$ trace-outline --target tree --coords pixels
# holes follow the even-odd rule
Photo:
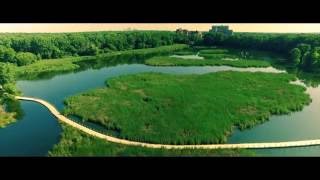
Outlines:
[[[14,83],[7,83],[3,85],[3,87],[4,91],[12,95],[13,94],[18,94],[19,92],[16,87]]]
[[[311,58],[313,59],[314,63],[318,63],[320,60],[320,47],[314,47],[311,52]]]
[[[15,78],[14,79],[14,74],[12,65],[11,65],[7,63],[1,63],[0,61],[0,84],[3,85],[9,83],[13,83]]]
[[[311,50],[311,46],[309,44],[301,43],[297,45],[297,48],[300,49],[302,57],[303,55],[304,57],[304,54]]]
[[[86,47],[85,48],[80,55],[97,55],[99,53],[99,49],[93,44],[92,44],[90,45],[89,45]]]
[[[15,52],[12,48],[8,48],[4,46],[0,45],[0,61],[3,62],[10,62],[15,63]]]
[[[312,54],[314,52],[307,51],[304,55],[302,61],[303,59],[303,63],[302,66],[304,70],[311,71],[315,62],[314,61]]]
[[[305,53],[302,59],[302,63],[303,69],[307,70],[311,70],[310,69],[312,62],[310,52],[309,51]]]
[[[299,48],[295,48],[291,50],[290,53],[290,57],[289,59],[290,63],[295,64],[293,65],[298,65],[300,63],[301,59],[301,52]]]
[[[22,66],[30,64],[36,62],[38,58],[35,54],[28,52],[19,52],[18,54],[17,52],[16,58],[15,56],[17,63],[18,66]]]
[[[303,69],[309,71],[313,70],[316,66],[317,65],[319,64],[320,60],[320,47],[313,47],[313,48],[305,53],[302,59],[302,65]]]
[[[318,64],[320,60],[319,47],[314,47],[309,53],[309,50],[306,54],[308,55],[304,58],[306,58],[304,62],[304,68],[307,70],[313,70],[315,68],[316,64]]]
[[[315,67],[320,68],[320,47],[315,47],[314,50],[315,52],[312,56],[312,57],[314,60],[315,61],[314,64]]]

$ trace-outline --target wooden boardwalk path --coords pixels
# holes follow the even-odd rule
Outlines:
[[[251,143],[229,144],[216,144],[194,145],[180,145],[160,144],[156,144],[140,142],[132,141],[118,138],[106,135],[96,131],[77,123],[70,119],[64,116],[52,105],[46,101],[37,98],[27,97],[16,96],[16,99],[20,100],[36,102],[44,106],[59,120],[90,135],[103,139],[110,142],[134,146],[140,146],[150,148],[154,148],[177,149],[196,149],[194,148],[201,149],[248,149],[271,148],[295,147],[305,146],[309,146],[320,145],[320,139],[308,140],[294,141],[280,142],[258,143]]]

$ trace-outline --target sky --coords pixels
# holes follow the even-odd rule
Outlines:
[[[320,23],[310,24],[292,24],[280,23],[276,24],[272,23],[267,24],[259,23],[230,23],[226,24],[220,23],[221,24],[209,23],[60,23],[56,24],[52,23],[19,23],[0,23],[0,32],[25,32],[29,33],[34,32],[75,32],[98,31],[123,30],[135,29],[136,30],[176,30],[177,28],[181,28],[191,30],[208,31],[212,25],[229,25],[230,28],[236,32],[260,32],[293,33],[320,33]]]

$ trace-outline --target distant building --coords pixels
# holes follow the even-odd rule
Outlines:
[[[216,33],[222,33],[226,35],[232,35],[233,33],[233,31],[228,28],[230,27],[226,26],[221,25],[223,26],[212,26],[211,30],[209,30],[209,32]]]

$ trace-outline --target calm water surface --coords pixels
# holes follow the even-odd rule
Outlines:
[[[222,66],[184,67],[154,67],[141,64],[123,64],[110,67],[103,67],[99,69],[94,69],[90,68],[79,72],[73,72],[57,75],[50,79],[28,80],[18,81],[17,86],[22,91],[24,96],[38,97],[45,100],[56,106],[60,111],[64,108],[63,101],[66,97],[91,89],[105,86],[104,84],[107,79],[118,76],[143,72],[158,72],[174,74],[199,74],[229,70],[240,71],[283,73],[284,72],[271,67],[265,68],[238,68]],[[0,156],[45,156],[50,149],[58,142],[61,131],[61,127],[55,118],[49,113],[47,109],[38,104],[31,102],[20,102],[25,115],[21,120],[5,128],[0,129]],[[320,104],[320,88],[316,87],[307,89],[313,100],[311,104],[303,109],[303,111],[281,116],[273,116],[269,122],[257,126],[252,129],[240,132],[236,130],[234,134],[229,138],[229,143],[270,141],[293,140],[300,140],[312,138],[320,138],[320,121],[316,118],[320,116],[320,111],[316,111]],[[314,147],[277,149],[257,150],[257,154],[274,155],[320,155],[320,147],[316,146]]]

